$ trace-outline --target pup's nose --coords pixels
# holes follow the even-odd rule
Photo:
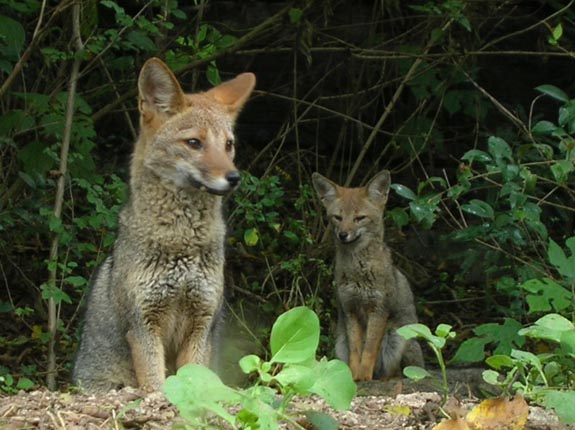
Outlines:
[[[348,233],[344,231],[340,232],[339,232],[338,236],[341,241],[345,241],[347,239],[348,235]]]
[[[227,173],[225,177],[231,187],[235,187],[239,184],[241,180],[241,176],[239,172],[237,171],[232,171]]]

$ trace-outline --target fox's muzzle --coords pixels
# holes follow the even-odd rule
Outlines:
[[[212,180],[207,180],[204,178],[203,180],[199,180],[193,177],[190,177],[190,182],[193,187],[207,192],[211,194],[222,196],[232,191],[238,186],[241,181],[241,175],[238,171],[230,171],[225,174],[224,178],[219,178]]]
[[[340,231],[337,235],[338,238],[341,243],[345,244],[349,244],[353,243],[358,240],[361,236],[361,234],[351,234],[346,231]]]
[[[241,180],[241,176],[239,172],[237,171],[230,171],[232,172],[228,172],[225,176],[225,178],[228,182],[231,188],[234,188],[238,186]]]

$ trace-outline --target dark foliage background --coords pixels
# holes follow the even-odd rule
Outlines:
[[[319,314],[323,325],[322,352],[332,354],[331,326],[335,317],[331,282],[331,250],[323,214],[310,186],[310,174],[316,170],[340,183],[359,186],[381,169],[390,169],[395,184],[386,219],[388,243],[414,286],[421,321],[433,327],[442,321],[453,326],[459,341],[475,338],[474,351],[460,354],[461,361],[480,361],[494,349],[510,350],[519,327],[551,309],[571,316],[574,279],[548,251],[555,242],[568,262],[575,204],[573,177],[575,149],[574,1],[493,1],[487,0],[405,1],[193,1],[76,1],[0,0],[0,283],[0,388],[8,392],[41,384],[52,359],[60,386],[65,386],[77,341],[82,305],[90,275],[109,250],[114,240],[117,213],[125,197],[129,154],[138,129],[135,85],[140,66],[151,56],[161,57],[173,68],[187,91],[201,90],[246,70],[257,74],[257,90],[238,122],[239,149],[237,163],[245,172],[242,187],[228,202],[228,288],[230,332],[242,332],[240,349],[258,348],[269,333],[269,324],[281,311],[305,303]],[[68,155],[60,151],[67,138],[70,144]],[[488,332],[471,332],[483,324]]]

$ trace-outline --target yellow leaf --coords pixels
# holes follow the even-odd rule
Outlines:
[[[394,416],[409,416],[411,412],[411,408],[405,405],[385,405],[384,410]]]
[[[32,328],[31,338],[35,340],[41,339],[40,338],[42,334],[42,327],[39,325],[34,325]]]
[[[511,401],[505,398],[489,399],[482,402],[466,415],[466,420],[471,430],[523,430],[526,423],[529,411],[528,406],[521,394],[517,394]]]
[[[465,419],[460,418],[445,420],[434,426],[432,430],[470,430]]]

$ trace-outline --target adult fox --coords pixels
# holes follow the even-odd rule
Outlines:
[[[407,278],[393,265],[390,252],[384,242],[384,228],[383,217],[390,187],[390,173],[385,170],[375,176],[365,187],[349,188],[340,186],[317,173],[312,174],[313,185],[325,208],[335,237],[335,283],[338,306],[338,318],[336,338],[336,356],[349,364],[354,380],[364,381],[399,376],[402,366],[411,365],[424,366],[421,348],[415,340],[406,340],[397,334],[395,329],[406,324],[417,322],[413,296]]]
[[[90,391],[102,391],[125,386],[137,386],[149,390],[159,389],[167,374],[188,363],[208,364],[211,356],[213,331],[222,305],[224,284],[224,238],[226,229],[221,210],[222,196],[235,188],[240,182],[240,174],[234,164],[235,147],[233,129],[236,118],[255,86],[255,75],[244,73],[203,93],[185,94],[175,76],[161,60],[152,57],[142,67],[138,81],[140,121],[140,133],[135,145],[131,162],[130,197],[120,214],[118,237],[112,252],[93,277],[80,344],[73,370],[73,381],[79,386]]]

